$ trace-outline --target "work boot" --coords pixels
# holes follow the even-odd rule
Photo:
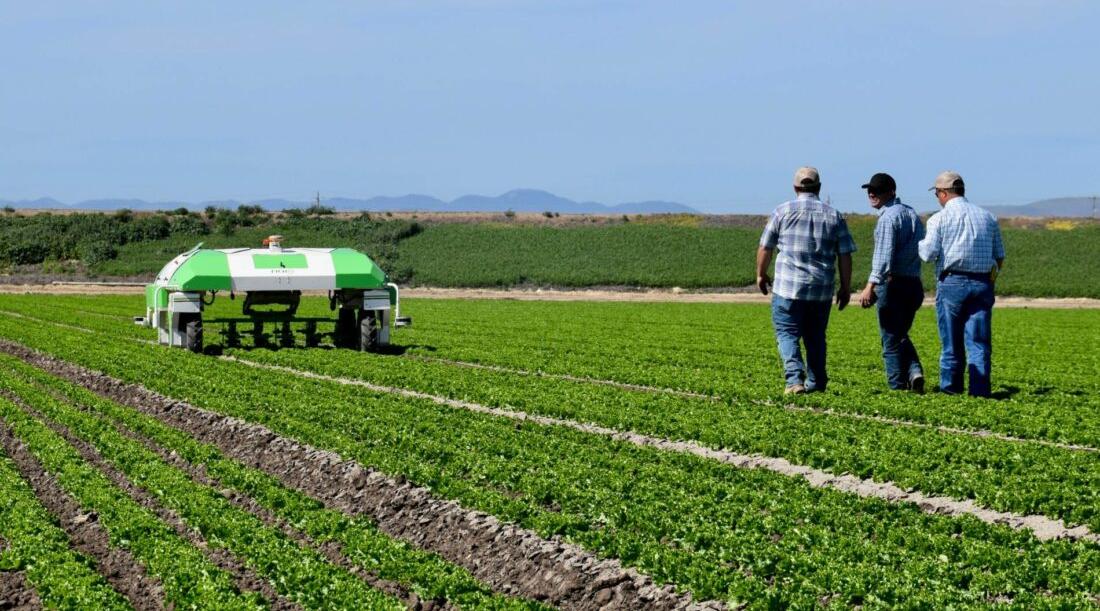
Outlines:
[[[801,384],[794,384],[786,387],[784,393],[785,395],[804,394],[807,392],[805,386]]]
[[[909,385],[911,391],[917,394],[924,394],[925,390],[925,380],[923,374],[915,374],[910,380]]]

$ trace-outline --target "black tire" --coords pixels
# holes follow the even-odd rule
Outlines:
[[[225,332],[226,346],[230,348],[235,348],[240,346],[240,335],[237,329],[237,323],[231,320],[227,325]]]
[[[335,346],[345,348],[355,348],[358,344],[358,333],[356,317],[356,310],[342,307],[338,311],[338,316],[335,327],[333,340]]]
[[[362,351],[375,351],[378,347],[378,335],[379,331],[376,317],[373,311],[367,310],[361,311],[359,327],[359,349]]]
[[[315,321],[307,321],[305,324],[305,346],[311,348],[319,345],[319,339],[317,332],[317,327]]]
[[[266,337],[264,331],[264,324],[262,320],[254,320],[252,332],[253,338],[253,347],[256,348],[265,347],[267,343]]]
[[[185,330],[185,343],[184,347],[189,350],[196,353],[201,353],[203,348],[203,328],[201,316],[186,323]]]
[[[280,332],[280,339],[279,344],[281,348],[292,348],[295,344],[295,339],[292,331],[290,327],[290,323],[284,320]]]

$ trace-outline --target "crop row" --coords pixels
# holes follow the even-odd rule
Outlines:
[[[422,300],[406,306],[418,323],[401,335],[401,341],[412,346],[409,353],[532,370],[672,388],[743,399],[778,400],[783,384],[768,307],[758,305],[585,303]],[[868,410],[945,425],[994,428],[1028,436],[1072,436],[1078,442],[1100,445],[1100,381],[1094,375],[1100,365],[1100,351],[1079,348],[1100,343],[1100,312],[1015,309],[994,311],[994,389],[1001,402],[931,395],[918,397],[886,392],[875,312],[850,309],[832,313],[829,331],[830,392],[806,397],[803,402],[844,410]],[[912,333],[931,383],[938,379],[939,340],[930,303],[919,314]]]
[[[348,351],[314,350],[301,351],[231,350],[236,358],[398,387],[530,413],[584,422],[671,439],[691,439],[710,447],[784,458],[799,464],[918,489],[925,493],[975,499],[982,505],[1002,511],[1053,516],[1073,524],[1084,523],[1100,533],[1100,462],[1093,453],[978,437],[814,414],[799,413],[753,403],[733,404],[532,377],[380,355],[366,355]],[[92,328],[104,324],[90,321]]]
[[[124,436],[104,421],[65,404],[39,389],[9,377],[4,380],[4,385],[45,416],[69,429],[74,435],[93,445],[99,453],[137,485],[153,494],[164,506],[180,515],[190,527],[198,530],[212,547],[227,549],[275,586],[281,595],[309,608],[358,608],[363,605],[379,608],[403,608],[400,603],[369,587],[355,576],[327,562],[318,552],[301,547],[278,530],[265,524],[257,517],[231,504],[218,491],[192,481],[186,474],[164,462],[159,456],[135,441]],[[65,444],[63,439],[26,413],[12,413],[13,420],[26,432],[32,447]]]
[[[20,395],[43,401],[34,405],[77,431],[73,418],[87,427],[95,445],[111,442],[125,444],[132,453],[130,467],[139,467],[141,461],[155,459],[155,455],[117,433],[144,435],[159,447],[200,467],[204,477],[212,477],[220,495],[229,487],[257,501],[259,505],[321,545],[332,542],[338,544],[342,555],[358,566],[385,579],[393,579],[416,591],[422,599],[448,600],[468,608],[516,609],[539,608],[538,603],[499,596],[472,578],[466,571],[382,534],[366,519],[348,517],[338,512],[324,509],[319,502],[279,484],[273,477],[226,459],[213,447],[195,442],[193,438],[156,420],[120,406],[5,356],[16,379],[8,381],[19,388]],[[276,533],[264,528],[258,535],[242,528],[232,533],[223,516],[211,523],[208,519],[221,509],[207,507],[208,513],[187,520],[204,532],[211,529],[237,553],[259,552],[261,569],[279,568],[268,576],[272,582],[285,586],[306,607],[346,608],[394,606],[376,594],[365,597],[362,584],[348,581],[348,576],[322,564],[313,576],[287,574],[293,567],[295,549],[289,541],[278,541],[284,553],[291,552],[292,558],[264,557],[263,550],[240,549],[234,536],[254,549],[258,540]],[[172,484],[210,495],[211,489],[187,483],[176,469],[164,468],[164,474],[177,481],[153,481],[139,474],[141,483],[161,491]],[[61,407],[47,395],[63,396],[85,410],[96,410],[98,417]],[[233,509],[237,519],[252,527],[258,526],[252,515]],[[321,560],[316,555],[304,554],[311,565]],[[204,500],[225,506],[219,497]],[[62,409],[60,415],[45,408]]]
[[[283,377],[273,384],[271,374],[237,363],[97,336],[94,345],[82,334],[58,333],[56,327],[0,320],[0,334],[65,358],[213,410],[263,424],[278,432],[429,487],[438,494],[534,529],[545,536],[557,534],[694,592],[696,597],[812,605],[823,598],[839,604],[985,602],[1004,596],[1025,605],[1046,606],[1061,599],[1083,601],[1098,591],[1100,552],[1094,544],[1061,541],[1041,543],[1026,533],[969,519],[927,515],[914,508],[812,488],[800,481],[770,473],[739,470],[694,457],[660,452],[573,431],[460,412],[428,402],[375,394],[335,384]]]
[[[201,465],[206,475],[215,479],[221,485],[253,499],[266,510],[302,532],[318,544],[337,543],[343,555],[363,569],[403,584],[426,600],[447,600],[468,608],[535,608],[537,604],[517,599],[508,599],[495,594],[460,568],[443,561],[436,556],[397,542],[382,533],[368,520],[325,508],[321,503],[296,490],[288,488],[266,473],[226,458],[214,446],[196,441],[193,437],[154,418],[101,397],[81,387],[50,375],[10,357],[0,355],[0,361],[9,367],[10,375],[40,390],[63,396],[74,405],[93,412],[122,432],[130,431],[150,440],[159,447],[181,457],[192,465]]]
[[[0,540],[8,542],[8,547],[0,553],[0,571],[24,570],[27,580],[37,593],[44,605],[51,608],[127,609],[131,606],[97,572],[89,559],[71,549],[66,533],[54,524],[49,513],[36,499],[34,492],[17,471],[14,464],[0,451]]]
[[[412,345],[410,354],[714,394],[733,401],[783,403],[781,372],[767,307],[751,305],[671,304],[586,304],[416,301],[417,326],[400,340]],[[1099,311],[996,310],[994,328],[994,401],[933,394],[918,396],[886,391],[876,322],[871,311],[834,312],[830,324],[830,391],[797,399],[798,404],[864,414],[877,414],[936,425],[989,430],[1024,437],[1100,446],[1100,382],[1093,373],[1100,367],[1100,351],[1077,349],[1100,341]],[[938,340],[930,307],[919,314],[913,338],[922,355],[931,388],[938,381]]]
[[[420,300],[405,300],[405,311],[414,315],[416,325],[397,334],[397,342],[408,346],[407,356],[464,361],[528,371],[671,388],[723,397],[730,404],[785,402],[767,308],[755,305],[558,303]],[[798,405],[864,415],[879,415],[931,425],[990,431],[1025,438],[1100,447],[1100,350],[1080,350],[1079,345],[1100,345],[1100,312],[1033,310],[997,310],[994,328],[994,388],[1001,400],[993,401],[931,394],[919,397],[886,391],[874,313],[849,310],[833,315],[830,330],[830,392],[797,398]],[[141,307],[138,299],[121,297],[63,298],[56,304],[41,304],[26,297],[0,297],[1,308],[145,339],[150,333],[128,324],[128,317]],[[939,345],[930,308],[925,308],[913,333],[932,384],[935,379]],[[329,315],[321,299],[306,299],[300,311],[312,315]],[[236,303],[220,297],[210,312],[212,316],[233,315]],[[94,314],[73,319],[74,308],[87,308]],[[217,343],[216,327],[211,325],[209,342]]]
[[[61,487],[89,511],[95,512],[97,519],[109,532],[111,545],[130,551],[145,567],[147,572],[162,583],[168,600],[179,606],[187,606],[247,609],[264,607],[263,599],[253,593],[240,593],[233,583],[231,575],[216,566],[195,547],[182,538],[148,509],[140,505],[113,484],[104,474],[85,462],[73,448],[42,424],[22,411],[6,397],[0,397],[0,417],[19,439],[28,445],[31,452],[44,469],[55,475]]]
[[[586,423],[663,438],[693,440],[709,447],[782,458],[838,474],[847,473],[929,493],[974,499],[984,506],[1023,514],[1038,513],[1062,518],[1071,523],[1085,523],[1100,533],[1100,460],[1092,453],[907,427],[815,414],[798,413],[769,406],[719,404],[696,399],[571,384],[488,371],[472,371],[431,363],[399,363],[396,367],[382,357],[366,359],[347,352],[234,351],[233,357],[334,376],[414,389],[440,396]]]
[[[1087,369],[1091,359],[1100,367],[1100,354],[1080,354],[1066,367],[1038,368],[1028,362],[1027,373],[1035,379],[1024,384],[1035,392],[1009,385],[1014,395],[1006,401],[990,401],[935,395],[914,397],[900,393],[884,393],[877,385],[878,352],[873,352],[868,374],[840,392],[796,399],[800,407],[862,417],[886,418],[925,427],[945,427],[968,430],[981,435],[987,432],[1054,444],[1097,446],[1100,404],[1080,384],[1095,384],[1094,376],[1078,370]],[[519,309],[507,310],[508,316],[496,317],[507,330],[479,329],[473,335],[483,336],[478,347],[464,350],[469,362],[451,360],[455,349],[427,344],[412,344],[407,352],[411,358],[455,365],[508,369],[524,376],[536,376],[575,382],[587,379],[596,386],[631,385],[637,379],[613,380],[579,377],[555,367],[545,367],[529,362],[556,340],[543,333],[542,345],[528,348],[524,341],[531,334],[524,329],[523,319],[538,327],[554,317],[540,311],[542,306],[560,307],[564,304],[519,304]],[[148,340],[148,333],[119,323],[133,311],[132,299],[104,297],[84,302],[90,312],[79,324],[102,331]],[[443,302],[434,300],[413,302],[416,313],[425,306],[433,309],[422,329],[431,327],[433,336],[440,335],[439,325],[450,326],[467,311],[484,316],[490,302]],[[644,360],[653,348],[636,341],[589,360],[583,353],[592,349],[585,344],[559,346],[565,359],[578,357],[607,365],[627,354]],[[755,403],[775,406],[782,401],[764,385],[746,384],[721,399],[734,406]],[[1074,320],[1063,320],[1065,312],[1038,311],[1036,316],[1050,317],[1030,326],[1045,329],[1040,335],[1056,339],[1072,336]],[[59,321],[70,319],[66,303],[36,307],[23,299],[2,304],[5,308]],[[708,364],[705,359],[682,366],[752,376],[752,368],[767,367],[768,358],[743,359],[734,366]],[[605,311],[603,319],[587,319],[581,324],[591,329],[619,323]],[[1008,361],[1008,375],[1019,375],[1025,360],[1009,353],[1003,360]],[[303,311],[324,315],[316,300],[305,300]],[[560,316],[571,316],[585,306],[565,304],[571,310],[555,310]],[[1033,345],[1040,341],[1037,335],[1015,339]],[[671,365],[646,362],[644,366],[663,370]],[[499,354],[522,353],[521,357],[510,361]],[[701,394],[690,388],[670,394]],[[733,306],[732,315],[747,311],[743,306]],[[1064,355],[1065,349],[1050,349],[1054,355]],[[214,307],[217,314],[227,314],[224,308]],[[661,393],[661,387],[649,387],[652,392]],[[1047,333],[1061,326],[1065,332]],[[454,343],[452,334],[445,334],[447,341]],[[535,315],[523,317],[526,308]],[[645,307],[669,308],[668,304]],[[643,366],[630,367],[631,373]]]

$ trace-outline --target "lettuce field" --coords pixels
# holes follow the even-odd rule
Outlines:
[[[416,325],[396,332],[394,349],[382,354],[269,342],[225,348],[210,324],[205,355],[154,345],[149,331],[130,322],[144,308],[140,297],[1,295],[0,300],[0,608],[162,608],[667,609],[966,608],[1075,609],[1100,607],[1100,310],[997,309],[994,314],[993,400],[887,391],[874,313],[853,308],[833,313],[829,330],[829,391],[787,399],[766,305],[408,300],[401,305]],[[914,325],[914,339],[934,387],[939,347],[932,310],[926,304]],[[329,316],[324,298],[306,298],[299,314]],[[208,316],[233,315],[237,305],[219,296]]]

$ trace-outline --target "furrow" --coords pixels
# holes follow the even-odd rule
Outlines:
[[[72,496],[65,492],[55,479],[49,475],[23,442],[17,438],[5,422],[0,419],[0,445],[13,462],[23,478],[30,486],[40,503],[57,518],[59,525],[69,538],[74,549],[95,560],[98,571],[113,589],[124,596],[135,609],[142,610],[164,609],[165,595],[159,580],[148,575],[145,568],[129,551],[110,545],[108,532],[98,521],[95,512],[85,512]],[[0,603],[0,609],[6,608]]]
[[[43,608],[41,602],[36,593],[27,582],[23,571],[0,571],[0,609],[18,611],[35,611]]]
[[[457,503],[435,497],[429,490],[401,481],[328,451],[317,449],[281,436],[267,428],[205,410],[61,360],[4,341],[1,348],[31,364],[84,387],[100,395],[153,416],[217,448],[235,460],[273,475],[287,486],[301,490],[333,509],[373,519],[381,531],[433,552],[461,566],[502,593],[537,600],[556,606],[577,609],[618,608],[625,609],[723,609],[724,605],[715,601],[693,602],[690,596],[677,594],[671,586],[658,586],[649,578],[613,560],[601,559],[580,547],[555,538],[547,540],[532,531],[500,521],[493,516],[463,508]]]
[[[713,449],[690,441],[675,441],[569,420],[529,414],[525,412],[502,409],[406,389],[378,385],[356,379],[340,378],[292,368],[224,356],[220,358],[254,367],[314,379],[362,387],[372,391],[431,401],[437,404],[484,414],[532,422],[548,426],[558,426],[608,437],[636,445],[689,454],[743,468],[759,468],[790,476],[801,477],[814,487],[830,488],[868,498],[877,498],[892,502],[912,503],[929,513],[949,515],[971,515],[987,523],[1004,525],[1017,529],[1030,529],[1039,540],[1067,539],[1100,542],[1100,537],[1085,526],[1068,527],[1063,521],[1039,515],[1023,515],[984,508],[971,501],[924,494],[918,491],[907,491],[889,482],[882,483],[849,475],[835,475],[825,471],[791,463],[785,459]]]
[[[21,570],[0,570],[0,609],[10,609],[14,611],[35,611],[42,608],[42,600],[38,599],[38,595],[26,581],[26,577]]]
[[[37,594],[27,581],[25,573],[21,571],[12,571],[0,569],[0,610],[36,611],[42,608],[42,604]],[[9,547],[8,542],[0,535],[0,554],[4,553]]]
[[[119,433],[141,444],[147,449],[155,453],[167,463],[188,474],[193,481],[216,490],[228,501],[238,508],[254,515],[266,525],[280,531],[291,540],[318,553],[334,564],[355,575],[373,588],[378,589],[399,599],[412,609],[455,609],[453,605],[421,600],[415,593],[398,583],[380,578],[370,572],[364,571],[346,558],[340,545],[334,542],[319,543],[297,529],[262,506],[253,499],[232,489],[208,474],[206,470],[187,461],[178,455],[159,446],[151,439],[134,431],[118,420],[105,416]],[[49,389],[48,393],[58,400],[67,403],[88,414],[98,417],[99,413],[77,402],[71,401],[59,392]]]
[[[85,461],[103,473],[116,486],[141,505],[155,514],[180,536],[205,553],[214,564],[233,576],[237,587],[244,591],[260,592],[270,604],[272,609],[286,611],[302,608],[298,605],[281,596],[269,582],[258,575],[226,549],[211,546],[199,532],[187,526],[186,522],[175,512],[162,506],[152,494],[134,484],[99,453],[97,449],[71,432],[67,427],[50,419],[18,397],[7,393],[3,393],[24,411],[59,435],[74,448]]]

